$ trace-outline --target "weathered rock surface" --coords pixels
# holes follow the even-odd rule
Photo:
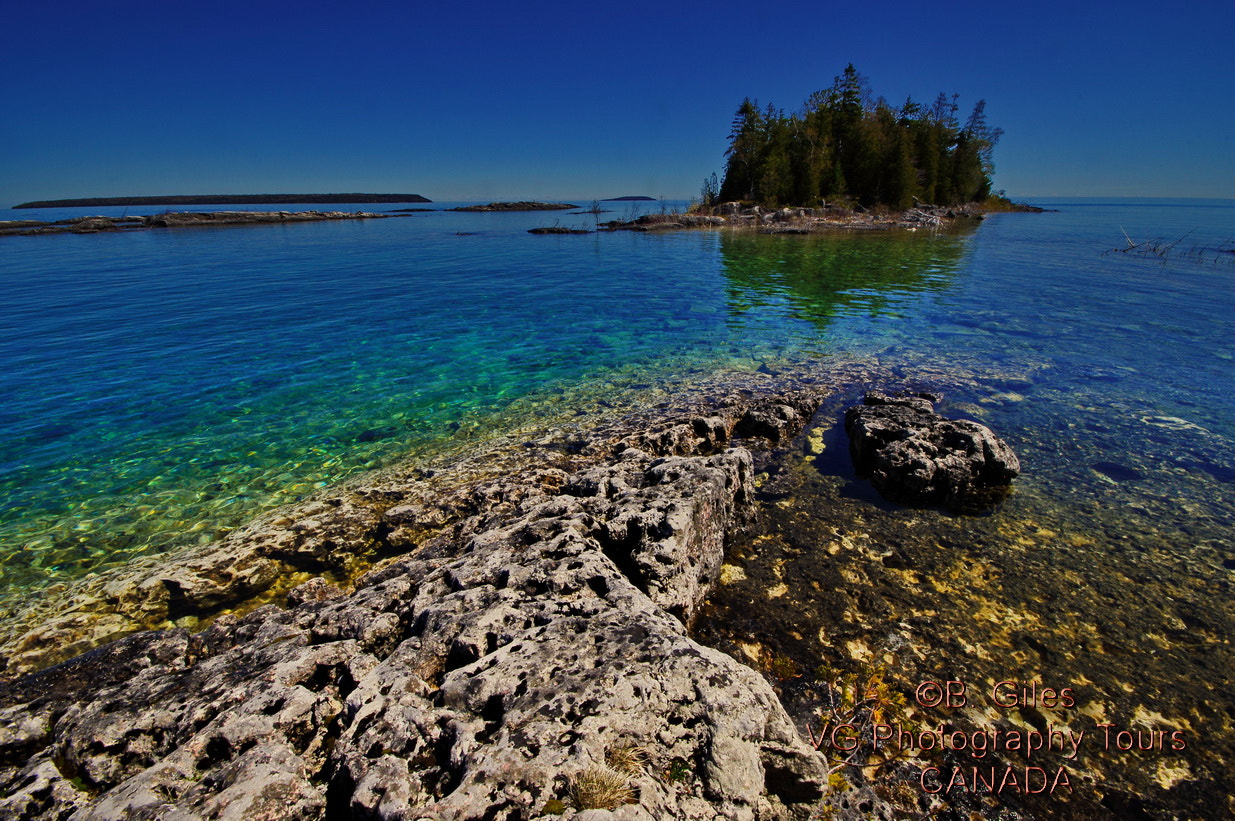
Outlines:
[[[618,818],[808,818],[825,793],[823,760],[802,741],[769,685],[752,670],[691,640],[685,631],[722,564],[726,533],[744,525],[752,511],[752,457],[733,437],[790,438],[813,413],[824,388],[782,389],[715,397],[703,412],[632,429],[629,423],[597,428],[585,442],[547,440],[535,458],[499,475],[443,474],[421,481],[406,473],[291,511],[141,583],[118,582],[114,601],[127,603],[133,625],[153,611],[210,607],[288,566],[331,567],[350,550],[401,554],[361,578],[350,593],[317,578],[241,618],[222,616],[196,636],[182,629],[139,633],[65,663],[0,685],[0,818],[246,818],[518,819],[537,817],[552,800],[570,804],[571,784],[621,749],[641,748],[646,759],[627,773],[635,800],[612,813]],[[229,548],[242,548],[237,571],[227,571],[222,558]]]
[[[430,469],[420,466],[393,469],[301,504],[271,512],[216,543],[167,556],[137,560],[126,569],[93,575],[30,601],[24,612],[6,623],[0,633],[0,676],[22,675],[63,661],[121,636],[145,629],[188,625],[255,598],[273,598],[314,574],[348,580],[372,564],[438,543],[449,544],[515,513],[517,502],[529,493],[560,492],[569,475],[598,465],[629,448],[667,455],[713,454],[727,448],[733,437],[755,437],[782,444],[806,423],[826,390],[815,383],[755,374],[749,387],[729,385],[723,392],[706,387],[703,394],[675,409],[651,408],[632,414],[603,419],[583,434],[557,431],[534,442],[516,441],[476,450]]]
[[[859,475],[868,477],[885,498],[903,504],[944,507],[964,511],[985,510],[1002,499],[1021,467],[1013,450],[985,426],[972,421],[946,419],[934,412],[934,403],[942,398],[935,394],[891,395],[870,391],[862,404],[846,409],[845,420],[853,463]]]

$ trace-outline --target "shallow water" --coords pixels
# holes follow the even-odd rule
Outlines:
[[[380,221],[5,238],[2,276],[7,297],[0,309],[0,372],[7,401],[0,412],[0,585],[25,589],[183,544],[216,538],[255,513],[308,495],[319,488],[409,454],[426,453],[501,423],[493,417],[516,400],[540,397],[517,412],[545,405],[560,413],[561,392],[594,383],[597,392],[655,381],[656,374],[737,363],[751,366],[818,339],[811,327],[779,306],[735,309],[755,289],[729,280],[718,233],[547,237],[527,235],[526,228],[555,220],[591,221],[587,215],[433,213]],[[904,248],[941,246],[953,257],[962,239],[901,243]]]
[[[697,628],[698,636],[768,673],[804,732],[832,699],[830,687],[847,675],[880,668],[912,709],[904,726],[990,735],[995,731],[1068,731],[1080,742],[1078,754],[1003,752],[999,766],[1042,766],[1050,779],[1062,766],[1072,782],[1052,794],[1026,795],[974,786],[973,765],[988,779],[994,754],[914,752],[882,769],[874,782],[918,812],[943,807],[919,782],[921,767],[937,766],[926,786],[943,788],[958,770],[967,783],[944,792],[951,806],[986,817],[1001,811],[1044,817],[1226,817],[1235,811],[1229,791],[1229,763],[1235,755],[1235,692],[1231,688],[1235,546],[1235,447],[1231,390],[1232,266],[1222,255],[1222,231],[1233,229],[1230,210],[1062,205],[1064,213],[993,218],[973,238],[961,272],[891,323],[873,319],[888,385],[942,390],[944,415],[984,421],[1004,436],[1020,455],[1023,471],[1009,500],[987,516],[967,517],[890,506],[853,474],[839,417],[869,385],[845,385],[793,447],[777,455],[761,477],[762,526],[739,542]],[[1163,260],[1100,253],[1099,232],[1121,225],[1177,237],[1191,229],[1209,249]],[[1000,681],[1071,691],[1075,705],[1000,705],[991,690]],[[930,682],[965,682],[968,703],[951,707],[914,702],[918,686]],[[815,282],[797,289],[797,310],[808,311]]]
[[[968,359],[1026,371],[1039,391],[1057,394],[1069,413],[1087,397],[1132,403],[1142,414],[1179,417],[1229,442],[1232,429],[1229,265],[1100,256],[1123,242],[1120,226],[1133,236],[1191,231],[1190,241],[1220,245],[1235,209],[1222,202],[1178,205],[1068,205],[1058,214],[997,216],[975,231],[798,237],[699,232],[653,235],[530,236],[526,228],[549,223],[588,225],[589,215],[425,213],[392,220],[5,239],[0,275],[7,296],[0,308],[0,371],[6,403],[0,411],[0,584],[24,588],[186,542],[211,540],[260,510],[303,497],[326,484],[483,429],[512,401],[591,383],[604,392],[612,379],[632,386],[689,368],[746,367],[812,353],[838,357],[879,352],[903,366]],[[1012,401],[986,408],[1003,430],[1033,424]],[[1199,469],[1229,480],[1229,453],[1195,457]],[[1138,447],[1111,440],[1108,463],[1141,459]],[[0,216],[60,218],[76,212],[19,211]]]
[[[1019,751],[997,755],[908,751],[904,759],[919,769],[893,763],[873,778],[891,794],[906,783],[911,805],[925,810],[933,797],[920,786],[920,767],[938,767],[944,784],[957,767],[1039,766],[1052,776],[1063,766],[1071,786],[1052,795],[1022,796],[1010,790],[993,802],[983,789],[949,791],[949,804],[989,817],[997,806],[1041,817],[1222,817],[1229,813],[1228,763],[1235,755],[1235,697],[1230,688],[1235,611],[1232,607],[1230,525],[1235,489],[1204,471],[1151,462],[1167,447],[1202,449],[1207,435],[1173,430],[1154,444],[1135,474],[1112,478],[1109,463],[1088,461],[1103,453],[1091,429],[1043,414],[1034,439],[1015,442],[1025,470],[1007,501],[985,516],[962,516],[890,506],[853,474],[840,418],[845,406],[859,400],[864,385],[849,385],[823,407],[805,436],[769,463],[760,476],[761,525],[733,545],[718,587],[695,628],[697,636],[768,673],[804,734],[832,700],[830,688],[846,675],[882,668],[889,686],[912,707],[907,720],[888,720],[891,727],[985,734],[1012,731],[1068,732],[1079,741],[1077,757],[1054,750],[1028,759]],[[916,371],[909,385],[944,389],[960,401],[939,408],[948,416],[978,416],[981,399],[1014,375],[994,369]],[[914,700],[920,686],[932,682],[962,682],[967,701],[952,708]],[[1106,418],[1105,436],[1136,436],[1161,423],[1116,411]],[[1008,703],[1006,695],[1028,688],[1069,689],[1075,704]],[[1119,749],[1120,732],[1172,735],[1186,746]]]

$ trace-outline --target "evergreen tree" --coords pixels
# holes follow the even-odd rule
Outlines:
[[[856,121],[862,117],[867,107],[866,103],[870,96],[869,83],[850,62],[840,76],[835,78],[831,92],[831,106],[845,121]]]
[[[814,206],[819,200],[818,175],[815,167],[819,154],[817,136],[811,132],[805,115],[788,119],[791,132],[789,149],[790,171],[792,193],[788,201],[794,204]]]
[[[726,201],[755,199],[755,182],[760,156],[763,151],[765,124],[757,103],[748,97],[743,100],[734,117],[729,138],[730,143],[726,153],[728,160],[719,198]]]
[[[806,146],[803,152],[802,173],[807,178],[800,181],[798,187],[806,197],[798,202],[813,206],[820,198],[825,199],[844,189],[843,180],[838,177],[839,171],[835,149],[833,114],[830,104],[830,91],[818,91],[810,96],[802,112],[800,134]]]
[[[947,205],[986,198],[991,190],[992,151],[1002,131],[987,124],[984,101],[978,101],[963,129],[958,121],[958,96],[941,93],[927,109],[909,99],[895,110],[882,98],[874,100],[866,80],[850,63],[829,88],[810,95],[800,112],[790,116],[770,105],[763,110],[749,97],[740,105],[732,122],[724,177],[718,188],[703,187],[706,202],[714,189],[719,200],[751,200],[770,205],[815,205],[821,200],[850,197],[865,205],[885,205],[904,210],[916,200]]]
[[[984,185],[984,178],[981,173],[981,161],[977,143],[966,135],[960,134],[952,154],[952,167],[950,177],[950,199],[948,204],[971,201],[989,192],[989,181]]]
[[[720,186],[717,175],[714,171],[709,177],[705,178],[701,190],[701,204],[709,207],[717,204],[720,200]]]
[[[756,185],[756,200],[773,206],[792,203],[794,194],[791,154],[793,128],[782,112],[776,112],[770,106],[764,115],[765,131],[765,142]]]
[[[835,78],[829,97],[829,108],[832,114],[833,134],[835,149],[835,161],[840,166],[833,179],[840,189],[832,192],[832,196],[849,195],[861,198],[865,191],[863,160],[864,151],[862,129],[864,110],[863,100],[867,86],[865,80],[850,63],[840,77]]]
[[[956,165],[953,159],[953,154],[956,147],[959,126],[956,115],[958,110],[957,95],[950,97],[941,91],[927,115],[928,127],[931,135],[930,148],[935,152],[937,174],[934,195],[930,201],[939,204],[952,204],[960,202],[956,182]]]
[[[974,199],[984,199],[990,194],[991,180],[994,171],[993,150],[995,145],[1004,132],[999,128],[993,128],[988,125],[985,115],[986,100],[982,99],[976,103],[961,135],[973,143],[980,161],[980,176],[983,178],[979,185],[979,194]]]

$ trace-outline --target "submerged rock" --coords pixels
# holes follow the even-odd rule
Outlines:
[[[1100,461],[1092,464],[1091,469],[1116,482],[1134,481],[1145,479],[1144,474],[1134,468],[1122,464],[1106,461]]]
[[[878,392],[866,393],[863,404],[846,409],[845,425],[850,441],[850,452],[856,472],[868,478],[885,498],[898,503],[922,506],[940,506],[959,511],[974,512],[987,509],[1003,499],[1021,466],[1013,450],[988,428],[970,420],[949,420],[935,413],[933,404],[943,398],[934,394],[907,394],[891,396]]]

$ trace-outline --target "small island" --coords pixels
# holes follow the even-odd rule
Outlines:
[[[386,214],[369,212],[313,211],[294,212],[278,211],[217,211],[213,212],[172,212],[149,216],[128,216],[122,217],[86,216],[51,222],[34,220],[0,221],[0,236],[22,236],[65,233],[86,234],[105,232],[125,232],[161,228],[266,224],[336,220],[381,219],[407,215]]]
[[[930,106],[907,99],[899,106],[874,95],[866,78],[850,63],[828,88],[811,94],[797,112],[789,115],[772,104],[762,108],[748,96],[737,108],[730,133],[726,167],[720,179],[714,174],[704,181],[700,200],[704,208],[734,201],[766,208],[833,206],[864,210],[904,212],[922,205],[952,207],[967,205],[984,210],[1013,210],[1002,192],[992,191],[993,149],[1004,130],[987,124],[984,99],[977,102],[963,125],[959,117],[958,95],[941,92]]]
[[[652,202],[657,201],[653,198],[648,196],[637,195],[635,196],[625,196],[603,199],[602,202]]]
[[[577,205],[561,203],[549,203],[525,201],[517,202],[496,202],[480,205],[462,206],[445,210],[463,212],[503,212],[565,210],[579,208]]]
[[[429,203],[433,201],[416,194],[389,194],[343,193],[339,194],[255,194],[237,195],[233,194],[146,196],[67,199],[27,202],[14,206],[15,209],[125,206],[201,205],[298,204],[379,203]]]

